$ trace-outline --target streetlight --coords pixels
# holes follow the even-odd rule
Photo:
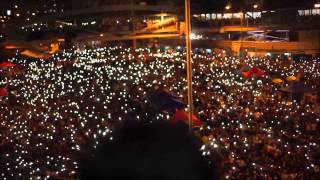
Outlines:
[[[260,6],[258,4],[254,4],[253,7],[255,9],[256,9]]]
[[[188,114],[189,126],[189,130],[191,133],[193,126],[192,116],[193,114],[193,105],[192,86],[192,70],[191,51],[191,40],[190,36],[191,32],[191,27],[190,8],[190,0],[185,0],[185,15],[186,33],[186,56],[187,72],[187,76],[188,94]]]
[[[232,8],[232,6],[230,2],[225,6],[225,10],[228,11]],[[224,21],[225,17],[224,19],[224,13],[222,16],[222,26],[224,26]]]
[[[7,16],[11,16],[12,15],[12,11],[11,10],[7,10],[6,13]]]

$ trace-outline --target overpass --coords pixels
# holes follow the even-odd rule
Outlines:
[[[259,52],[263,54],[268,53],[266,52],[277,53],[282,53],[286,52],[296,54],[310,54],[314,55],[314,56],[320,52],[320,42],[304,41],[283,42],[261,41],[215,41],[213,42],[208,42],[212,47],[229,48],[231,49],[234,54],[241,54],[239,53],[243,50],[241,49],[247,49],[249,53],[250,52],[255,52],[259,54]]]
[[[45,21],[50,21],[59,19],[63,19],[78,16],[93,15],[97,14],[96,15],[108,13],[114,13],[111,15],[116,16],[117,12],[132,12],[132,11],[136,13],[143,12],[155,13],[156,12],[179,13],[182,9],[178,7],[173,6],[161,5],[138,5],[134,4],[136,5],[113,5],[97,7],[93,7],[74,10],[70,10],[59,13],[53,15],[43,16],[36,17],[30,20],[28,23],[29,24],[36,22]]]
[[[260,30],[263,28],[252,26],[247,27],[245,26],[222,26],[218,28],[213,27],[211,28],[193,28],[192,32],[203,33],[227,33],[238,32],[242,32],[255,31]]]

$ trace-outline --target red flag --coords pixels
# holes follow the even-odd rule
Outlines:
[[[187,124],[189,124],[188,114],[189,113],[183,110],[177,110],[174,115],[173,118],[172,122],[177,123],[178,121],[182,121],[186,123]],[[202,121],[198,119],[195,115],[192,115],[193,127],[200,127],[203,123]]]
[[[251,76],[251,71],[245,71],[247,72],[242,72],[243,77],[248,78]]]
[[[265,73],[262,69],[256,68],[252,68],[252,72],[256,77],[260,77],[264,75]]]
[[[266,72],[258,68],[254,67],[255,68],[251,68],[249,71],[243,72],[242,73],[243,77],[248,78],[252,77],[250,76],[260,77],[264,75],[265,73]]]

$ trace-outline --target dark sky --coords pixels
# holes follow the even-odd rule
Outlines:
[[[218,10],[222,11],[227,3],[231,2],[233,11],[239,10],[242,8],[247,9],[251,8],[254,3],[260,2],[262,8],[265,9],[292,8],[290,7],[308,8],[312,7],[316,0],[191,0],[192,6],[192,10],[197,10],[197,11],[201,10],[206,11]],[[89,3],[85,2],[90,2],[89,4],[94,4],[94,2],[98,1],[98,3],[108,4],[116,2],[129,2],[132,0],[46,0],[42,1],[36,0],[0,0],[0,11],[4,12],[5,10],[9,8],[11,3],[17,2],[19,5],[24,7],[33,6],[33,7],[41,5],[41,2],[51,2],[55,1],[59,6],[63,3],[70,5],[72,1],[81,4],[83,1],[85,5]],[[135,2],[139,2],[144,1],[150,3],[163,4],[167,2],[174,3],[183,6],[185,0],[134,0]]]
[[[230,1],[232,5],[232,9],[240,10],[242,8],[246,9],[251,8],[252,8],[253,4],[258,3],[262,5],[260,6],[264,9],[269,9],[290,8],[296,7],[303,8],[308,8],[313,7],[315,0],[192,0],[190,1],[196,3],[198,2],[203,10],[224,10],[225,5]]]

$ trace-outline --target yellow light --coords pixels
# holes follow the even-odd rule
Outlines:
[[[229,6],[228,4],[225,8],[226,10],[230,10],[231,8],[230,4]]]
[[[256,9],[260,6],[257,4],[256,4],[252,7],[255,9]]]

